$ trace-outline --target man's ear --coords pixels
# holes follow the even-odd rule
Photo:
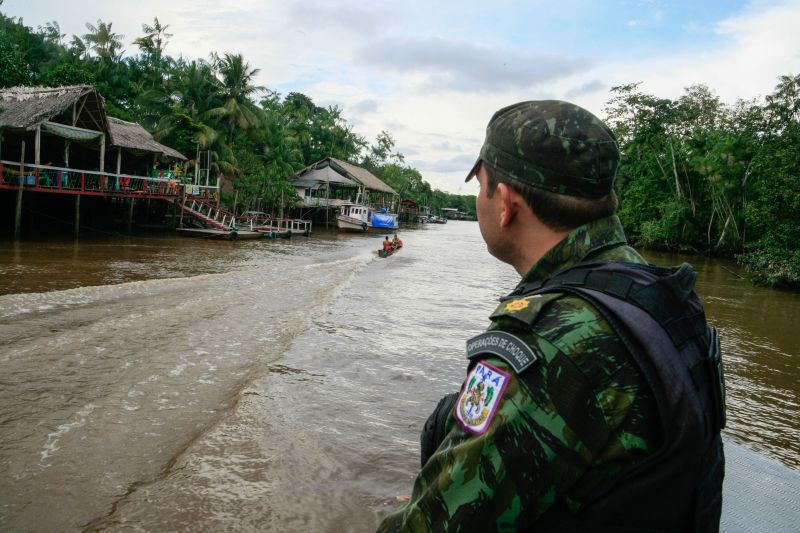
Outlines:
[[[519,208],[519,195],[514,191],[505,183],[499,183],[497,187],[496,194],[500,194],[501,204],[500,223],[501,227],[506,227],[510,225],[516,215]]]

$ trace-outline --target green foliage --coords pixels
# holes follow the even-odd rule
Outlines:
[[[85,25],[89,32],[82,36],[83,42],[87,44],[89,49],[95,53],[100,58],[112,60],[118,58],[123,45],[122,40],[125,37],[112,31],[112,22],[107,23],[98,19],[96,26],[87,22]]]
[[[30,38],[23,32],[19,31],[19,24],[0,13],[0,87],[7,87],[30,84],[33,74],[25,55]]]
[[[758,249],[751,249],[746,253],[738,255],[737,259],[743,264],[754,282],[759,284],[796,290],[800,289],[800,250],[789,250],[783,247],[765,247]]]
[[[619,214],[629,235],[645,246],[738,256],[757,283],[797,286],[800,243],[800,166],[800,76],[783,76],[775,90],[762,105],[754,101],[740,101],[731,106],[723,104],[706,86],[691,86],[677,101],[662,99],[639,92],[638,83],[616,87],[607,107],[608,120],[618,137],[622,154],[616,187],[621,202]]]
[[[0,33],[0,87],[2,88],[29,84],[32,78],[32,74],[29,67],[20,51],[16,48],[12,40],[7,35]]]
[[[95,83],[96,79],[93,71],[80,63],[65,63],[58,64],[53,68],[42,73],[38,78],[38,84],[47,87],[53,87],[85,84],[90,85]]]

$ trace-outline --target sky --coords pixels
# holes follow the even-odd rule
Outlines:
[[[800,0],[536,0],[363,2],[359,1],[234,0],[225,4],[218,0],[138,0],[129,3],[116,0],[4,0],[0,10],[34,28],[55,19],[68,38],[86,33],[85,22],[112,22],[114,31],[123,35],[128,55],[138,51],[132,42],[156,16],[172,35],[166,49],[169,56],[208,60],[210,53],[241,53],[252,68],[258,68],[257,83],[285,95],[296,90],[309,96],[318,106],[338,105],[354,131],[372,142],[382,129],[391,133],[407,164],[419,170],[432,186],[451,193],[476,194],[477,185],[463,182],[480,149],[488,120],[497,109],[522,100],[563,99],[579,104],[602,118],[611,87],[641,81],[640,91],[666,98],[678,98],[689,85],[706,84],[725,102],[762,97],[772,92],[780,76],[800,72]]]

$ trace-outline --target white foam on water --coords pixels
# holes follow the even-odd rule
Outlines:
[[[189,365],[189,363],[181,363],[177,365],[176,366],[176,367],[169,372],[170,376],[176,377],[181,375],[186,369]]]
[[[61,438],[73,429],[85,425],[86,421],[89,416],[96,408],[96,404],[90,403],[85,406],[70,417],[70,421],[58,426],[56,431],[49,433],[46,441],[40,454],[40,466],[45,467],[51,466],[45,463],[46,460],[54,455],[60,448],[58,444]]]
[[[204,285],[222,285],[226,278],[235,277],[244,271],[235,270],[219,274],[203,274],[187,277],[142,280],[108,285],[98,285],[38,293],[24,293],[0,295],[0,319],[15,318],[37,313],[46,313],[80,306],[101,304],[124,299],[130,297],[157,296],[174,291],[176,287],[188,287]],[[141,314],[133,313],[130,318],[139,318]]]

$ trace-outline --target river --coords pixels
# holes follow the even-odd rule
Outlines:
[[[451,222],[402,232],[406,247],[388,260],[375,256],[379,238],[322,231],[292,240],[219,242],[162,236],[85,238],[80,241],[0,242],[0,529],[33,531],[118,530],[151,531],[241,530],[286,531],[372,531],[382,516],[408,494],[419,465],[418,431],[440,396],[458,388],[465,374],[464,341],[483,330],[498,298],[516,285],[517,273],[487,254],[475,222]],[[690,260],[699,272],[698,286],[711,322],[721,329],[728,382],[728,436],[795,469],[800,468],[799,331],[800,295],[751,286],[732,262],[648,253],[648,259],[665,265]]]

